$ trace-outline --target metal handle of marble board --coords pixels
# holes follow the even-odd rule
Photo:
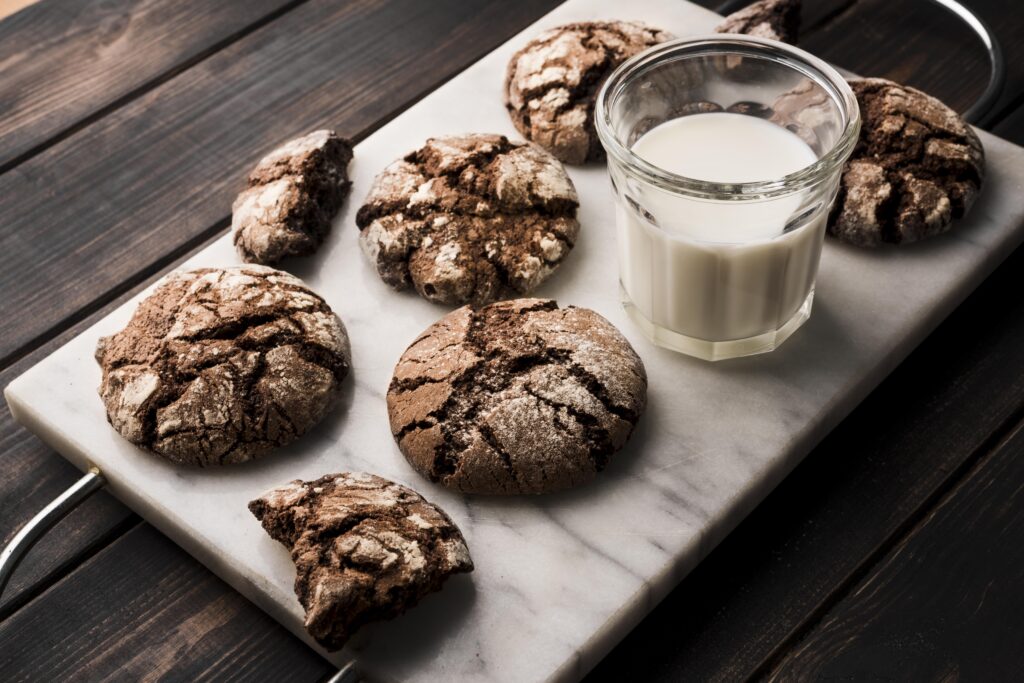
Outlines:
[[[48,530],[106,484],[106,480],[98,468],[92,466],[87,473],[61,494],[54,499],[23,526],[0,553],[0,598],[16,568],[29,550]],[[329,679],[326,683],[357,683],[359,678],[353,661],[344,666]]]
[[[106,482],[98,468],[93,467],[74,484],[53,500],[30,520],[12,539],[0,553],[0,598],[15,569],[28,551],[49,529],[68,514],[92,494],[104,486]]]
[[[1001,93],[1005,80],[1005,63],[1000,43],[985,21],[970,9],[957,0],[929,0],[947,10],[964,23],[981,41],[986,51],[990,67],[989,79],[984,91],[966,111],[962,113],[962,117],[971,124],[984,128],[990,123],[994,114],[993,109]],[[751,0],[726,0],[716,8],[719,13],[725,15],[736,11],[749,4]]]

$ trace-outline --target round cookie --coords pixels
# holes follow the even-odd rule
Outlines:
[[[435,482],[468,493],[501,494],[538,494],[580,485],[593,477],[628,440],[646,404],[647,377],[641,360],[621,333],[600,315],[586,308],[560,307],[552,300],[518,299],[475,309],[466,306],[449,313],[422,333],[405,352],[396,366],[387,397],[391,430],[406,458],[418,472]]]
[[[250,502],[248,507],[270,536],[288,547],[296,567],[295,592],[304,608],[306,630],[329,652],[340,649],[356,629],[370,621],[394,618],[411,607],[427,594],[440,589],[445,580],[454,574],[473,571],[473,563],[460,530],[444,512],[411,489],[371,474],[340,472],[307,483],[297,479]]]
[[[604,81],[617,66],[632,56],[654,45],[671,39],[673,35],[637,22],[612,21],[572,23],[543,32],[514,54],[507,68],[505,83],[505,104],[515,126],[524,137],[539,144],[565,163],[577,164],[604,159],[604,152],[593,125],[593,113],[597,94]]]
[[[863,122],[859,141],[843,172],[840,189],[829,220],[828,232],[844,241],[861,246],[913,242],[944,232],[950,228],[952,221],[965,215],[979,194],[985,173],[984,151],[976,134],[955,112],[938,100],[916,89],[878,78],[849,81],[859,103]]]
[[[172,274],[138,306],[124,330],[100,340],[95,354],[103,374],[99,390],[110,423],[124,438],[175,463],[201,466],[229,464],[250,460],[303,434],[322,418],[334,402],[350,365],[349,342],[343,325],[323,299],[309,290],[299,278],[264,266],[247,266],[224,269],[200,269]]]
[[[528,293],[549,276],[571,250],[580,228],[575,216],[579,201],[572,183],[557,159],[533,144],[509,141],[505,136],[477,134],[429,139],[424,147],[395,162],[378,175],[356,219],[362,248],[384,281],[399,291],[411,285],[426,299],[442,304],[485,303],[511,295]]]

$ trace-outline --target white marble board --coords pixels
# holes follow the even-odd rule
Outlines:
[[[401,456],[389,432],[384,395],[395,362],[411,339],[446,311],[409,293],[396,293],[384,286],[358,249],[354,214],[376,171],[433,135],[474,131],[515,134],[500,100],[504,67],[513,51],[543,28],[569,21],[606,18],[641,19],[682,36],[709,32],[719,17],[683,0],[570,0],[366,139],[355,150],[353,194],[318,256],[286,265],[323,295],[345,321],[352,339],[354,364],[341,408],[298,443],[261,461],[220,470],[180,469],[136,449],[108,427],[96,390],[101,376],[92,356],[97,338],[122,328],[142,293],[9,384],[5,392],[13,414],[77,466],[99,465],[115,495],[308,643],[292,586],[294,570],[286,551],[267,536],[245,507],[251,497],[289,480],[345,470],[371,471],[414,487],[447,510],[466,534],[477,570],[456,578],[403,617],[365,628],[335,662],[355,656],[374,679],[412,681],[557,681],[579,679],[784,477],[814,446],[1022,240],[1024,227],[1024,150],[983,132],[990,173],[981,201],[956,231],[918,246],[865,251],[827,242],[811,320],[774,354],[709,365],[651,346],[632,325],[618,304],[612,200],[604,166],[569,169],[581,197],[581,234],[574,252],[537,294],[595,309],[622,329],[645,361],[650,378],[649,408],[631,442],[594,484],[568,493],[532,498],[474,498],[453,494],[418,477]],[[189,261],[188,266],[224,266],[240,262],[226,235]]]

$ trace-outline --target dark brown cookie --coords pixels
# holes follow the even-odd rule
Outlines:
[[[565,163],[578,164],[603,159],[605,155],[594,128],[593,115],[597,93],[604,81],[616,67],[630,57],[652,46],[673,38],[670,34],[637,22],[612,21],[567,24],[542,33],[513,55],[507,69],[505,83],[505,103],[514,124],[521,134],[545,148]]]
[[[859,141],[843,172],[839,193],[830,216],[829,233],[847,242],[861,246],[912,242],[947,231],[953,220],[965,215],[979,194],[985,173],[984,150],[976,134],[954,111],[938,100],[918,90],[883,79],[871,78],[850,81],[859,103],[863,122]]]
[[[273,447],[289,443],[317,423],[331,407],[349,367],[349,342],[343,325],[327,304],[294,276],[270,268],[256,265],[222,269],[203,269],[173,273],[148,297],[140,303],[126,328],[100,340],[95,354],[103,373],[99,390],[111,425],[126,439],[175,463],[201,466],[237,463],[255,458]]]
[[[377,178],[357,216],[361,246],[384,281],[399,290],[412,284],[423,298],[443,304],[486,303],[509,295],[528,293],[549,276],[571,250],[579,229],[576,214],[578,199],[572,183],[561,164],[543,149],[528,143],[516,143],[497,135],[470,135],[430,139],[425,146],[385,169]]]
[[[351,143],[327,130],[320,130],[290,141],[265,156],[248,176],[248,188],[239,195],[233,204],[232,227],[233,240],[241,257],[247,262],[273,264],[288,256],[311,255],[322,243],[330,229],[332,220],[350,189],[346,170],[352,157]]]
[[[473,564],[461,532],[444,512],[411,489],[371,474],[339,473],[308,482],[296,480],[249,503],[249,508],[271,537],[288,547],[296,567],[295,591],[305,611],[305,628],[316,641],[331,652],[340,649],[354,632],[367,622],[394,618],[416,604],[427,594],[438,590],[450,575],[473,571]]]
[[[396,367],[387,397],[391,429],[404,455],[416,470],[433,481],[464,492],[493,494],[544,493],[588,482],[626,442],[646,404],[647,379],[641,359],[615,327],[592,310],[573,307],[559,308],[554,300],[520,299],[490,305],[480,309],[459,308],[432,325],[406,350]]]
[[[727,16],[723,22],[716,27],[715,31],[720,33],[743,34],[794,44],[798,38],[801,4],[801,0],[761,0],[751,4],[744,8]]]

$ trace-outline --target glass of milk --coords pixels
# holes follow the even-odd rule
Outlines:
[[[841,170],[859,138],[860,116],[856,100],[845,80],[822,60],[789,45],[747,36],[717,36],[673,41],[655,47],[625,62],[607,80],[598,97],[595,118],[617,200],[619,273],[623,305],[652,342],[703,359],[716,360],[772,351],[809,318],[828,212],[837,192]]]

